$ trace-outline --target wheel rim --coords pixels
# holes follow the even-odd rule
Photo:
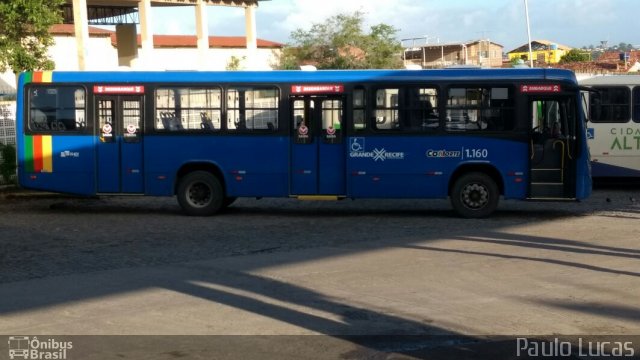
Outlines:
[[[198,208],[203,208],[210,204],[212,200],[212,196],[213,192],[210,186],[202,182],[197,182],[190,185],[187,190],[187,195],[186,199],[190,206]]]
[[[464,187],[461,193],[461,200],[465,207],[476,210],[485,207],[489,202],[489,192],[486,186],[482,184],[475,183],[471,183]]]

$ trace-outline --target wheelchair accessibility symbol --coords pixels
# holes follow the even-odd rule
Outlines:
[[[350,150],[353,152],[359,152],[364,151],[364,145],[365,139],[361,137],[356,137],[351,139],[350,140]]]
[[[587,128],[587,139],[594,139],[595,137],[595,133],[594,128]]]

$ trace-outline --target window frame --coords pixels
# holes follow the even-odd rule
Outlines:
[[[369,123],[367,120],[368,118],[368,106],[369,102],[367,98],[369,92],[367,88],[363,85],[357,85],[352,88],[351,94],[351,123],[349,127],[352,132],[359,134],[366,132],[370,128]],[[361,128],[356,128],[356,111],[362,111],[362,119]],[[357,106],[355,101],[356,97],[356,91],[362,91],[362,105]],[[347,107],[346,101],[343,107],[344,107],[346,112]]]
[[[223,110],[224,127],[225,131],[229,134],[244,133],[242,134],[261,133],[275,133],[279,131],[280,125],[282,89],[276,84],[235,84],[227,86],[224,90],[223,104],[224,112]],[[230,98],[230,91],[240,89],[246,91],[250,90],[254,91],[267,90],[272,90],[276,92],[274,99],[275,107],[247,107],[246,103],[243,109],[241,103],[247,101],[238,101],[238,108],[229,106]],[[273,122],[267,122],[267,128],[255,128],[255,119],[253,128],[246,127],[241,129],[229,127],[229,114],[233,111],[245,112],[245,124],[247,121],[246,111],[256,111],[259,110],[275,111]],[[268,126],[269,123],[273,124],[273,129]],[[255,105],[255,96],[252,103]]]
[[[623,124],[627,123],[632,120],[632,97],[631,90],[628,86],[620,85],[613,85],[611,86],[594,86],[593,89],[597,90],[597,94],[590,94],[589,99],[589,118],[590,122],[595,123]],[[613,113],[613,107],[622,107],[626,109],[625,113],[623,113],[624,117],[624,121],[614,120],[615,119],[607,120],[603,120],[594,116],[594,102],[596,98],[601,98],[600,94],[604,89],[616,89],[623,90],[625,93],[627,102],[626,104],[614,103],[608,103],[603,106],[611,107]],[[602,110],[603,104],[601,100],[599,105]]]
[[[427,83],[399,83],[373,87],[370,93],[366,98],[370,105],[364,108],[371,110],[371,129],[375,132],[379,133],[408,134],[418,135],[435,133],[440,131],[442,122],[441,110],[442,96],[442,88],[438,83],[431,82]],[[435,105],[431,102],[431,109],[435,116],[433,119],[437,126],[431,127],[423,126],[424,118],[419,127],[409,123],[413,118],[413,112],[427,110],[427,107],[422,108],[412,103],[409,94],[413,92],[418,92],[419,97],[421,90],[433,90],[435,94],[431,95],[425,94],[433,98],[429,102],[435,101]],[[379,128],[376,115],[379,110],[386,111],[395,111],[397,114],[396,126],[389,128]],[[397,97],[397,107],[389,106],[378,106],[377,96],[379,90],[398,90]]]
[[[370,107],[372,111],[372,129],[377,132],[390,132],[397,133],[401,132],[401,128],[402,118],[401,114],[402,104],[402,85],[396,84],[389,84],[389,86],[377,86],[373,88],[370,94],[371,99],[370,103]],[[378,117],[377,115],[378,111],[389,111],[393,114],[398,114],[395,123],[397,124],[395,128],[378,128]],[[396,106],[378,106],[377,96],[379,90],[397,90],[397,94],[390,94],[390,96],[397,96]],[[394,123],[393,118],[390,124]]]
[[[441,88],[435,84],[409,84],[402,87],[401,92],[401,101],[403,105],[400,116],[401,130],[404,133],[415,133],[419,134],[432,133],[440,131],[442,122],[441,109]],[[407,126],[407,123],[414,121],[413,112],[420,111],[428,111],[428,107],[413,106],[412,99],[409,95],[409,91],[418,91],[418,97],[425,95],[432,98],[428,100],[433,117],[430,117],[437,126],[432,127],[425,125],[425,120],[429,119],[428,114],[426,119],[423,116],[420,126]],[[431,95],[421,93],[422,90],[434,90],[435,94]],[[431,103],[435,98],[435,104]],[[421,102],[420,98],[418,102]]]
[[[90,93],[86,84],[76,83],[67,83],[63,84],[49,83],[31,83],[25,86],[25,99],[23,107],[23,132],[26,134],[51,135],[59,136],[60,135],[77,135],[91,133],[93,128],[92,122],[88,120],[89,102]],[[32,117],[31,113],[32,107],[32,91],[37,88],[42,89],[50,89],[71,88],[77,90],[82,90],[84,94],[84,107],[64,108],[53,108],[54,111],[71,109],[75,110],[77,115],[78,110],[82,110],[82,114],[84,121],[84,126],[76,127],[72,129],[58,130],[34,128],[31,121]],[[79,123],[76,120],[76,125]]]
[[[632,112],[631,117],[632,121],[636,123],[640,123],[640,86],[634,86],[631,90],[632,94],[631,95],[631,102]]]
[[[514,132],[518,127],[517,120],[518,104],[516,86],[511,83],[496,83],[492,84],[480,83],[453,83],[448,85],[442,95],[445,101],[442,103],[443,109],[444,124],[443,130],[448,133],[455,133],[468,132],[479,133]],[[451,123],[449,112],[454,109],[463,113],[468,110],[477,111],[476,121],[475,119],[476,126],[469,127],[465,120],[464,128],[455,128],[451,125],[459,122]],[[465,104],[453,106],[449,105],[452,98],[450,95],[452,89],[465,89]],[[505,101],[508,106],[492,106],[493,89],[507,89],[507,99],[496,99],[494,100]],[[482,90],[481,97],[476,104],[467,105],[468,97],[468,90]],[[503,119],[510,117],[512,121],[508,122],[502,121],[498,124],[493,124],[487,119],[496,118]],[[486,113],[492,113],[497,110],[498,116],[487,116]]]
[[[159,84],[154,87],[152,95],[154,100],[153,103],[153,130],[158,133],[166,134],[171,133],[201,133],[210,134],[219,133],[223,130],[224,106],[225,91],[222,87],[217,85],[193,84],[183,84],[167,85]],[[178,124],[182,127],[176,129],[166,128],[160,111],[164,109],[167,114],[166,120],[170,122],[178,117],[174,114],[178,109],[174,98],[174,108],[166,107],[160,107],[158,99],[158,90],[174,90],[175,97],[175,90],[217,90],[220,97],[218,107],[180,107],[180,113],[184,110],[188,112],[194,111],[200,115],[201,124],[199,128],[193,128],[185,127],[182,121],[182,115]],[[207,125],[202,124],[208,124],[202,114],[208,111],[213,112],[219,111],[219,126],[212,129],[206,129]],[[163,123],[163,128],[158,127],[158,123]],[[168,116],[173,112],[173,117]],[[208,120],[213,121],[210,117]],[[212,121],[211,126],[214,126]],[[187,118],[187,125],[189,123]]]

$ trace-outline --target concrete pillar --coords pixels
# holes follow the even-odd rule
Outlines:
[[[87,48],[89,40],[87,5],[86,0],[73,0],[73,10],[74,26],[77,50],[78,68],[80,70],[86,70],[87,52]]]
[[[132,67],[138,55],[137,33],[136,24],[121,24],[116,26],[117,51],[118,55],[118,62],[119,66],[127,66]]]
[[[196,13],[196,25],[197,45],[199,57],[200,68],[203,69],[207,67],[207,57],[209,49],[209,37],[207,15],[207,7],[204,0],[197,0],[195,9]]]
[[[257,44],[256,30],[255,11],[256,5],[249,5],[245,7],[245,18],[246,38],[247,58],[247,62],[250,68],[255,67],[256,62]]]
[[[141,53],[138,60],[134,61],[133,65],[137,66],[139,65],[144,66],[148,65],[148,59],[152,59],[153,46],[153,39],[151,9],[151,0],[140,0],[138,4],[140,26],[141,46]]]

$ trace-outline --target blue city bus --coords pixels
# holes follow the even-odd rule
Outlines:
[[[591,195],[591,179],[585,125],[577,82],[572,72],[554,69],[445,69],[435,70],[286,71],[248,72],[30,72],[20,75],[17,111],[19,185],[25,188],[88,196],[123,195],[176,196],[181,207],[188,215],[213,215],[231,204],[238,197],[289,197],[301,199],[386,198],[449,198],[458,215],[470,218],[487,217],[496,210],[500,198],[530,200],[581,200]]]

